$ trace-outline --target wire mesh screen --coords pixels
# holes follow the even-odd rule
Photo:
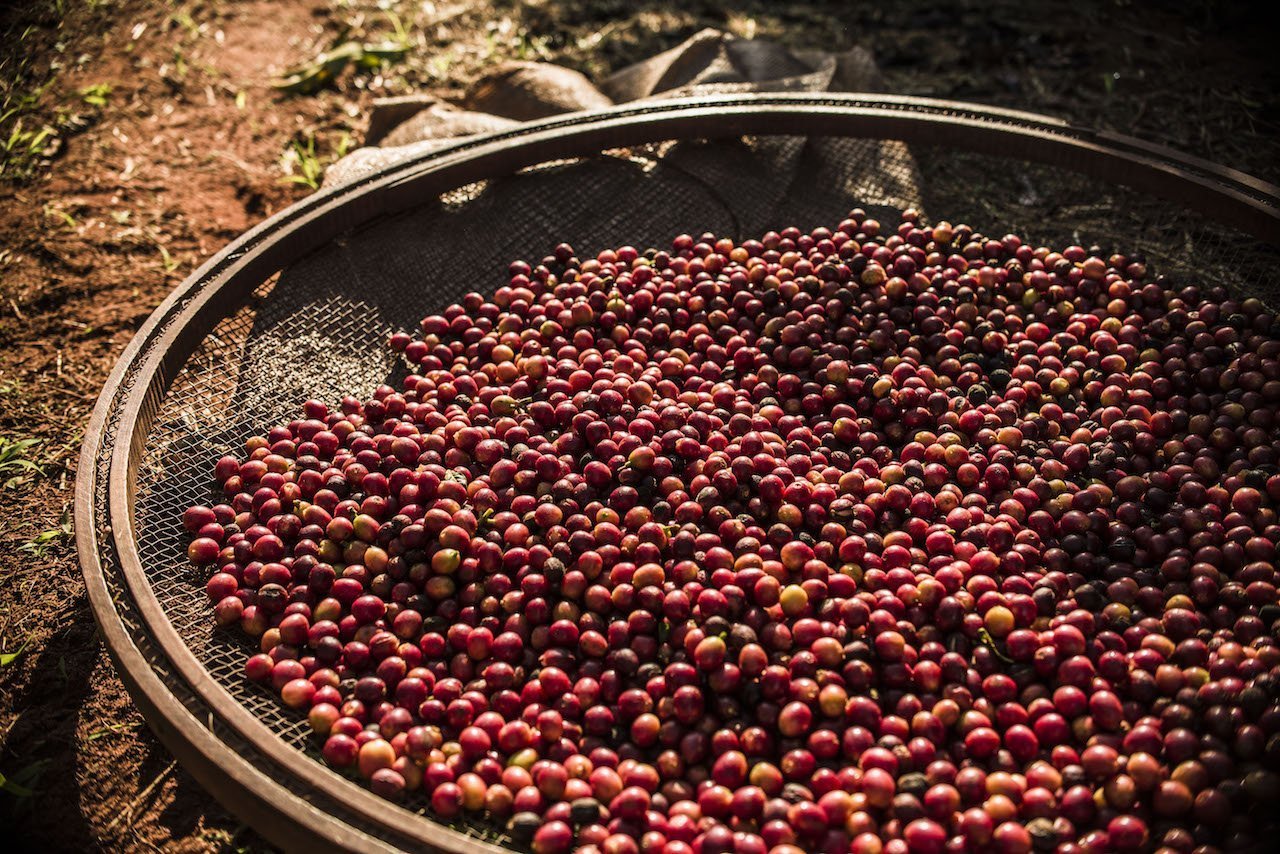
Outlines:
[[[1126,254],[1143,254],[1155,273],[1190,283],[1226,286],[1241,297],[1256,296],[1274,305],[1280,293],[1280,247],[1266,244],[1236,229],[1210,220],[1193,210],[1117,184],[1093,180],[1064,168],[972,153],[918,147],[913,150],[920,167],[921,207],[934,220],[963,221],[992,238],[1013,232],[1034,243],[1060,248],[1073,244]]]
[[[681,232],[748,238],[785,225],[834,227],[855,206],[889,221],[904,207],[917,207],[932,221],[966,222],[985,235],[1012,233],[1060,247],[1071,243],[1145,255],[1158,272],[1205,277],[1250,295],[1276,294],[1276,251],[1183,209],[1061,168],[932,148],[908,149],[898,142],[765,136],[726,142],[671,142],[608,152],[583,160],[557,161],[463,187],[343,237],[263,283],[244,306],[216,326],[177,374],[152,421],[136,480],[134,516],[140,556],[154,593],[194,655],[224,687],[282,739],[299,750],[317,752],[304,717],[285,708],[272,692],[243,679],[243,662],[256,648],[239,630],[216,630],[200,574],[187,564],[180,514],[191,504],[215,501],[213,465],[225,453],[242,454],[245,440],[298,415],[302,402],[313,397],[332,403],[349,393],[366,399],[380,382],[394,382],[401,367],[384,345],[391,331],[415,329],[418,319],[469,291],[491,291],[506,283],[507,264],[518,257],[535,263],[563,241],[584,254],[619,245],[666,247]],[[497,841],[498,834],[473,824],[471,831]]]

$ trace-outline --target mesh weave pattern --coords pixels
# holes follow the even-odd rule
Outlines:
[[[614,245],[667,246],[674,234],[710,232],[739,238],[756,237],[769,228],[835,226],[852,207],[862,206],[888,222],[905,206],[917,207],[933,221],[966,222],[990,237],[1012,232],[1060,247],[1071,243],[1145,254],[1158,272],[1196,276],[1250,295],[1277,294],[1277,251],[1175,206],[1059,168],[999,158],[884,142],[826,138],[764,137],[725,143],[666,143],[546,164],[421,201],[419,208],[349,234],[265,282],[245,305],[217,325],[176,375],[150,428],[136,479],[134,515],[140,558],[156,596],[193,654],[224,687],[289,745],[316,754],[305,719],[285,708],[269,690],[250,684],[240,674],[253,645],[238,632],[216,630],[201,576],[187,564],[180,514],[188,505],[215,500],[211,470],[221,454],[242,453],[244,440],[294,416],[308,397],[334,402],[346,393],[367,398],[379,383],[397,380],[398,365],[383,345],[391,331],[413,329],[420,318],[469,290],[491,291],[505,282],[508,262],[519,257],[535,262],[561,242],[570,242],[583,256]],[[484,825],[462,828],[496,842],[503,837]]]

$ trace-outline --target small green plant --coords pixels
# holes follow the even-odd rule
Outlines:
[[[46,219],[56,219],[62,222],[68,229],[75,229],[78,223],[74,216],[67,212],[48,203],[43,206],[43,213]]]
[[[41,472],[41,466],[28,456],[39,444],[39,439],[22,439],[14,440],[0,436],[0,487],[6,490],[13,489],[29,481]]]
[[[47,155],[52,153],[53,145],[56,141],[56,130],[45,124],[37,130],[24,127],[23,120],[20,116],[14,122],[7,137],[0,137],[0,178],[10,178],[21,179],[29,177]]]
[[[8,653],[0,653],[0,667],[7,667],[16,661],[22,654],[25,650],[29,642],[30,638],[26,638],[15,651]]]
[[[167,273],[172,273],[179,267],[179,261],[175,259],[163,244],[157,243],[157,247],[160,252],[163,270]]]
[[[316,137],[309,133],[305,138],[293,140],[280,158],[280,165],[285,174],[281,181],[285,183],[298,184],[313,190],[319,189],[326,166],[344,156],[350,148],[351,140],[350,135],[344,132],[339,137],[330,154],[324,158],[317,153]]]
[[[37,558],[42,558],[46,555],[61,542],[71,538],[73,534],[72,524],[68,515],[64,512],[58,526],[41,532],[29,541],[19,546],[19,550]]]
[[[170,21],[184,29],[186,36],[194,39],[199,38],[201,32],[201,28],[195,21],[186,9],[181,9],[170,16]]]
[[[134,723],[120,723],[106,726],[91,733],[86,737],[86,741],[91,742],[110,735],[118,733],[134,731],[138,729],[138,724]]]
[[[0,180],[19,182],[31,179],[57,154],[64,139],[82,130],[94,121],[99,111],[107,105],[113,87],[107,83],[97,83],[78,90],[79,102],[73,100],[53,106],[52,115],[48,115],[42,98],[53,81],[51,76],[45,83],[24,91],[17,90],[16,83],[0,81]],[[48,120],[40,121],[35,117],[44,111]],[[14,69],[19,75],[25,72],[25,66]],[[0,72],[9,71],[0,61]]]
[[[534,34],[508,17],[488,22],[485,35],[486,46],[490,57],[511,56],[520,60],[551,60],[555,55],[550,46],[551,42],[548,37]]]
[[[312,94],[333,85],[344,70],[353,64],[357,69],[372,70],[403,59],[411,48],[410,36],[401,19],[392,12],[386,12],[393,31],[391,37],[378,42],[363,42],[348,38],[349,32],[345,27],[328,47],[308,63],[289,70],[284,77],[274,82],[275,88],[290,94]]]
[[[309,136],[304,140],[293,140],[281,159],[281,165],[286,174],[281,182],[303,185],[313,190],[318,189],[323,175],[324,167],[316,154],[314,136]]]
[[[26,799],[31,797],[45,768],[50,763],[49,759],[42,759],[32,763],[10,776],[0,773],[0,790],[18,799]]]
[[[105,106],[112,89],[111,85],[106,83],[98,83],[81,89],[80,94],[83,101],[90,106],[99,107]]]

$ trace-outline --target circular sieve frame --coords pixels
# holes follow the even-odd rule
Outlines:
[[[387,802],[280,740],[200,664],[167,618],[149,584],[139,556],[133,516],[136,473],[152,421],[175,375],[216,324],[242,307],[255,288],[272,275],[344,233],[474,181],[502,176],[551,160],[588,156],[610,149],[674,139],[712,139],[759,135],[820,136],[899,140],[1040,162],[1153,194],[1280,246],[1280,189],[1245,174],[1128,137],[1085,129],[1033,114],[923,98],[824,94],[740,95],[666,100],[560,117],[457,143],[314,195],[269,218],[220,251],[181,284],[151,315],[117,362],[94,409],[81,454],[76,486],[77,549],[93,612],[117,670],[157,737],[210,793],[269,840],[286,849],[381,851],[411,848],[447,852],[494,852],[500,847]],[[228,734],[255,752],[248,759],[227,742]]]

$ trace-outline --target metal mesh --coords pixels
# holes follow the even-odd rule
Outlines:
[[[1225,286],[1239,296],[1256,296],[1275,306],[1280,293],[1280,247],[1268,245],[1240,231],[1209,220],[1194,211],[1120,185],[1097,181],[1056,167],[977,154],[916,147],[914,151],[921,171],[921,205],[933,218],[966,223],[990,237],[1014,233],[1035,244],[1061,248],[1067,245],[1098,246],[1105,252],[1144,253],[1153,271],[1182,281]]]
[[[152,588],[177,631],[212,676],[285,742],[314,756],[316,748],[303,717],[285,708],[274,694],[243,679],[242,665],[255,646],[237,631],[217,630],[200,575],[187,564],[180,514],[188,505],[215,500],[211,470],[221,454],[243,452],[243,440],[294,417],[310,396],[333,403],[345,393],[367,398],[378,384],[396,380],[399,366],[384,345],[392,330],[413,330],[421,317],[470,290],[491,291],[505,283],[507,263],[519,257],[535,263],[564,240],[583,254],[618,245],[665,246],[681,231],[753,238],[773,227],[835,225],[855,206],[889,221],[905,206],[917,207],[933,221],[965,222],[987,235],[1018,233],[1032,241],[1144,253],[1155,270],[1226,285],[1238,292],[1268,296],[1277,293],[1277,252],[1175,206],[1062,169],[995,157],[884,142],[825,138],[768,137],[716,143],[666,143],[545,164],[423,200],[418,208],[348,234],[261,285],[246,304],[216,326],[176,375],[150,427],[136,480],[134,517],[140,556]],[[452,825],[495,842],[504,838],[488,825]]]

